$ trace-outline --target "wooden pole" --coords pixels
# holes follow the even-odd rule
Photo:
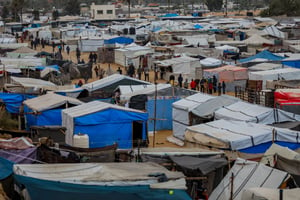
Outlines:
[[[230,186],[231,184],[230,196],[230,200],[233,200],[233,187],[234,183],[233,185],[234,181],[234,175],[232,172],[231,178],[230,182],[231,180],[230,184],[231,182]]]

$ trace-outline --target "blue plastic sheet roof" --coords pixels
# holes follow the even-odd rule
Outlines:
[[[122,44],[130,44],[134,42],[135,41],[131,38],[125,37],[114,37],[116,38],[107,39],[109,40],[104,40],[104,44],[113,44],[117,43]]]
[[[284,57],[278,56],[272,53],[267,50],[265,50],[255,55],[244,59],[240,59],[239,62],[243,63],[245,62],[249,62],[255,59],[259,58],[266,59],[270,61],[279,61],[283,59],[284,59]]]

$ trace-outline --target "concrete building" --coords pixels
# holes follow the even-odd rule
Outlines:
[[[90,8],[91,14],[91,19],[96,19],[94,20],[103,19],[114,19],[116,18],[115,9],[115,5],[96,5],[93,3],[92,3]]]

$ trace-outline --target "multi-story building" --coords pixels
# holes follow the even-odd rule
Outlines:
[[[95,5],[93,2],[90,7],[91,17],[91,19],[99,20],[102,19],[114,19],[116,18],[115,9],[115,5]]]

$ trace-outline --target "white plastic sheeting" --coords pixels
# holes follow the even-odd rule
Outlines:
[[[238,150],[243,149],[255,146],[264,143],[272,141],[274,135],[277,141],[281,141],[295,143],[299,143],[300,139],[298,139],[300,132],[294,131],[287,129],[279,128],[275,128],[270,126],[259,124],[243,122],[239,121],[221,120],[214,121],[203,124],[187,127],[185,134],[185,139],[190,142],[195,143],[206,146],[210,146],[216,148],[223,148],[233,150]]]
[[[255,72],[249,72],[249,80],[262,80],[263,82],[263,89],[266,89],[266,81],[269,80],[298,80],[300,77],[300,69],[294,68],[282,68],[284,69],[279,69],[263,71]]]
[[[274,109],[262,106],[244,102],[236,102],[236,103],[229,105],[219,109],[215,112],[215,119],[219,119],[234,120],[250,122],[258,123],[263,124],[271,124],[280,122],[295,121],[299,121],[300,119],[300,115],[295,115],[297,114],[287,112],[279,109]]]
[[[226,200],[230,199],[235,200],[242,200],[242,194],[244,190],[255,187],[267,188],[271,188],[276,189],[285,181],[288,176],[289,175],[285,172],[265,166],[265,165],[257,163],[258,162],[249,161],[241,159],[237,159],[234,165],[221,182],[215,189],[210,196],[208,200]],[[231,199],[231,187],[233,186],[233,193]],[[231,182],[232,179],[233,184]]]
[[[186,127],[190,125],[189,113],[190,113],[192,109],[198,107],[201,103],[205,102],[210,99],[215,98],[214,96],[209,95],[202,93],[198,93],[178,101],[172,104],[172,108],[173,128],[173,135],[178,138],[182,139],[184,138],[184,134]]]
[[[260,188],[255,187],[257,188],[252,188],[244,190],[242,196],[242,200],[279,200],[280,198],[280,193],[282,193],[282,199],[285,200],[292,200],[299,199],[300,189],[300,188],[288,189],[283,189],[285,190],[280,189]]]

